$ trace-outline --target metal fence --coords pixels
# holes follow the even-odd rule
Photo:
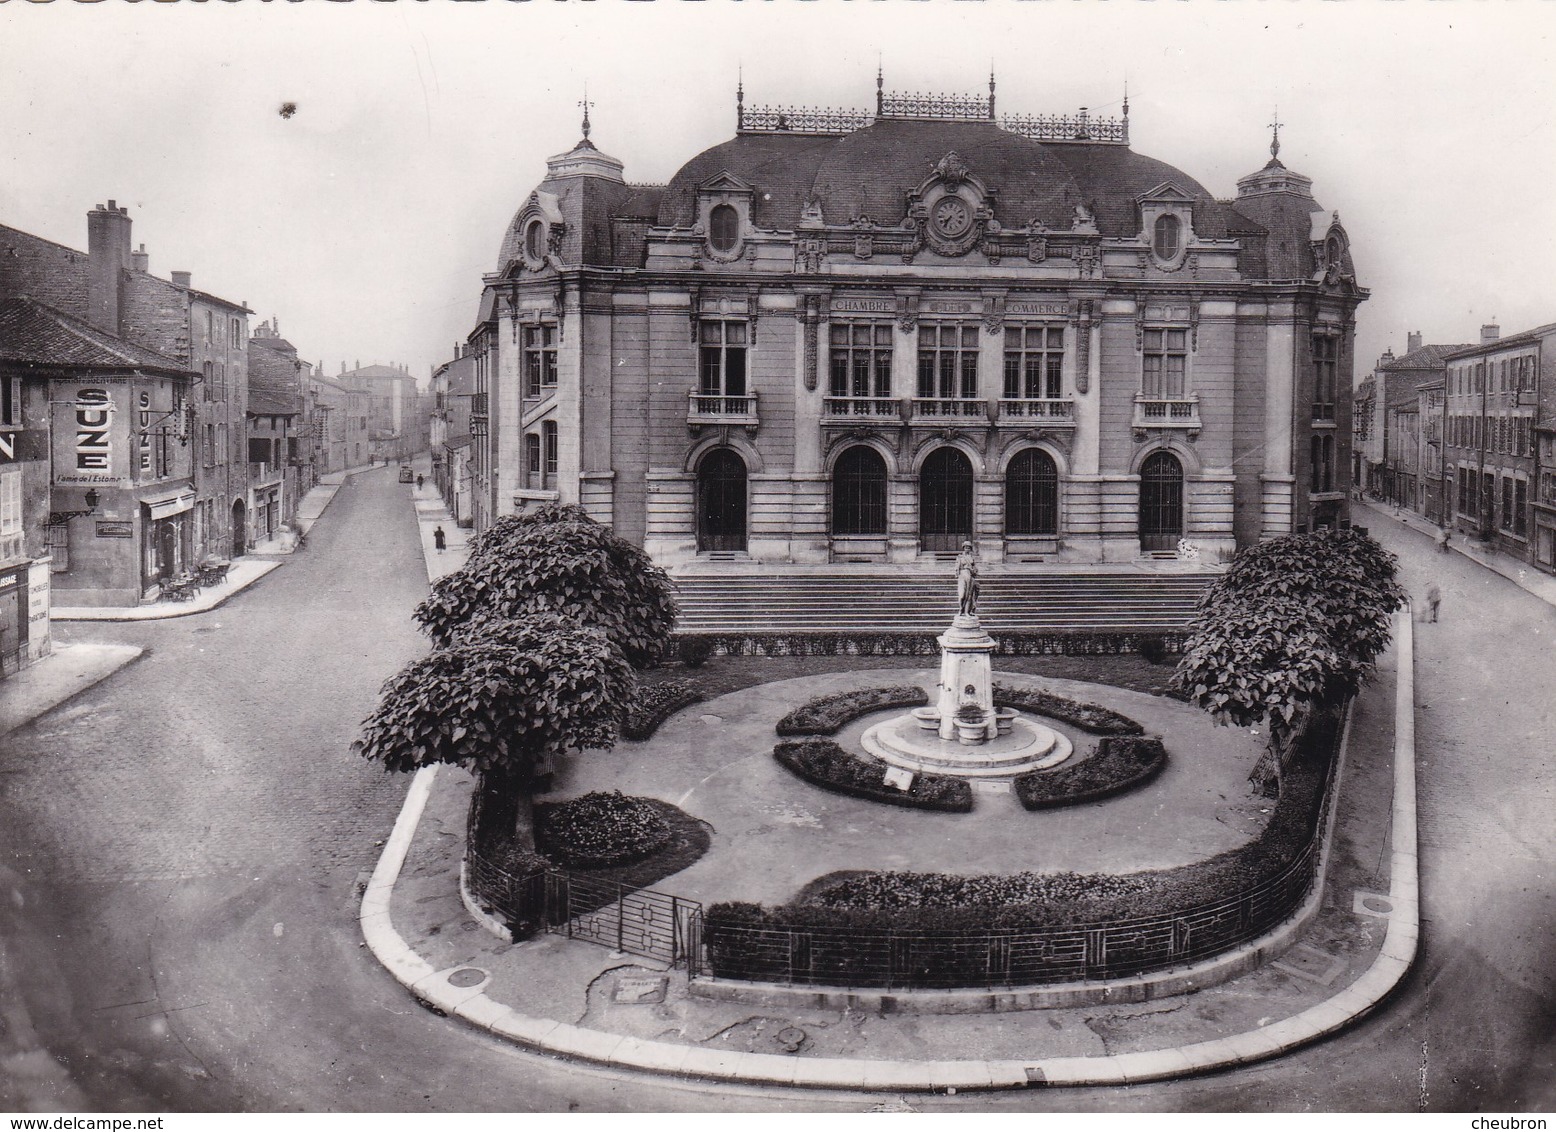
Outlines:
[[[698,903],[652,889],[636,888],[616,882],[570,875],[556,870],[542,869],[515,874],[473,848],[466,856],[467,882],[476,897],[521,934],[541,929],[600,944],[622,952],[648,957],[673,965],[685,962],[692,966],[701,949],[702,906]]]
[[[1041,928],[997,928],[916,931],[821,926],[794,927],[747,924],[719,917],[704,925],[703,951],[693,954],[689,974],[804,985],[913,989],[990,988],[1122,978],[1206,959],[1256,939],[1291,918],[1316,881],[1336,771],[1331,765],[1312,834],[1294,858],[1276,873],[1230,896],[1170,913],[1138,918]]]

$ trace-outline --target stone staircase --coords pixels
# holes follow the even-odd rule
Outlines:
[[[801,574],[684,575],[676,580],[680,607],[678,633],[943,632],[956,612],[954,583],[945,575],[821,572]],[[1197,601],[1217,575],[1209,573],[1013,573],[983,575],[978,616],[991,633],[1067,630],[1128,631],[1168,631],[1180,629],[1192,618]]]

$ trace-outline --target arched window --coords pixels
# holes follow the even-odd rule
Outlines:
[[[544,234],[542,222],[538,219],[530,221],[525,231],[525,250],[528,257],[534,260],[542,259],[544,252]]]
[[[739,219],[735,208],[727,204],[719,204],[712,209],[710,215],[710,240],[714,249],[721,251],[730,251],[737,245],[739,234]]]
[[[734,552],[746,550],[747,510],[747,468],[740,455],[730,448],[715,448],[702,458],[697,468],[698,550]]]
[[[1154,227],[1154,248],[1156,256],[1163,260],[1175,260],[1180,248],[1180,222],[1177,216],[1169,214],[1158,217]]]
[[[1176,549],[1177,540],[1183,535],[1183,472],[1181,463],[1167,451],[1158,451],[1148,456],[1141,468],[1139,503],[1139,532],[1143,552],[1164,552]]]
[[[887,529],[887,471],[883,458],[872,448],[862,445],[849,448],[840,456],[833,470],[831,531],[835,535],[883,535]]]
[[[931,453],[925,461],[920,472],[920,543],[923,550],[934,552],[953,552],[973,536],[973,496],[974,478],[971,464],[962,452],[952,446],[943,446]]]
[[[1047,452],[1037,448],[1029,448],[1018,454],[1009,465],[1006,476],[1006,535],[1013,536],[1055,535],[1058,531],[1058,477],[1055,462]]]

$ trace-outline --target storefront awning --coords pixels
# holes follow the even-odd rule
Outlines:
[[[166,491],[143,498],[140,503],[149,510],[151,520],[160,519],[192,509],[195,501],[195,492],[191,489],[184,487],[170,491]]]

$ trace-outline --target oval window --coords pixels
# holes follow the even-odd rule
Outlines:
[[[710,240],[713,247],[720,251],[729,251],[735,247],[739,237],[738,224],[739,219],[735,208],[726,204],[719,204],[712,209],[710,215]]]
[[[1163,215],[1156,220],[1154,230],[1154,250],[1157,257],[1163,260],[1171,260],[1176,258],[1180,247],[1180,221],[1175,215]]]
[[[525,234],[525,249],[527,256],[533,260],[540,260],[544,253],[544,243],[543,224],[538,220],[534,220],[527,226]]]

